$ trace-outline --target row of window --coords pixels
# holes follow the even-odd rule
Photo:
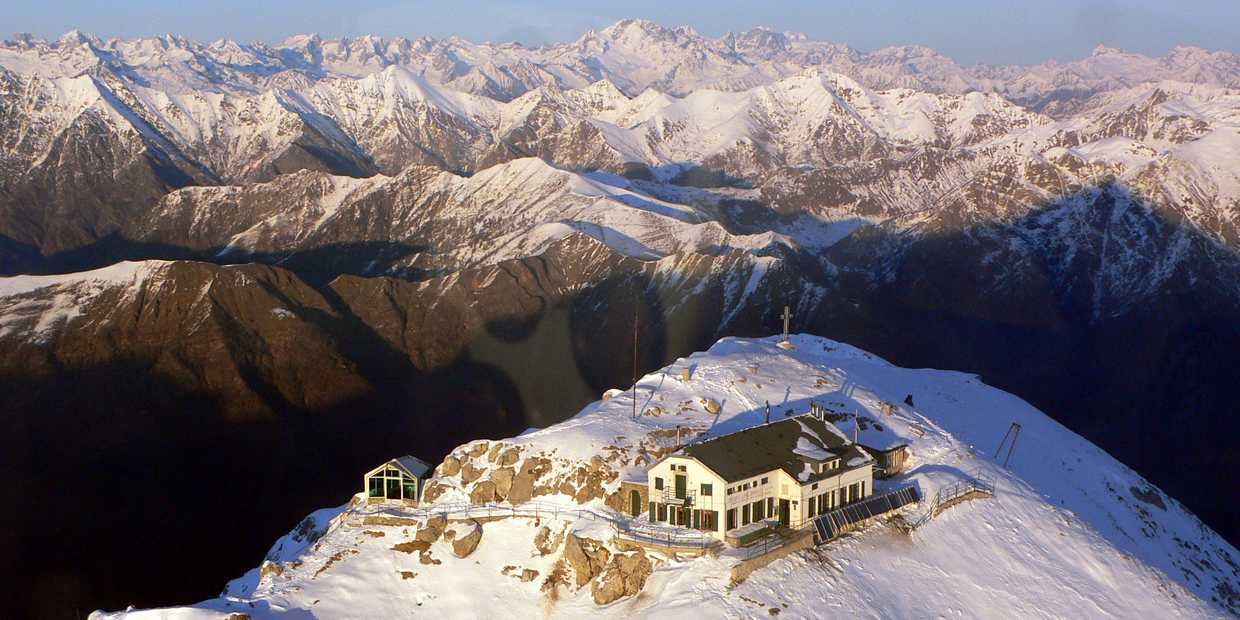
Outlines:
[[[769,477],[763,477],[758,481],[750,483],[744,483],[735,487],[729,487],[727,490],[727,494],[732,495],[730,494],[769,484]]]
[[[695,529],[713,531],[717,529],[718,511],[694,509],[678,506],[670,506],[666,504],[654,502],[649,502],[649,519],[653,521],[666,522],[670,524]]]
[[[739,524],[738,520],[738,508],[733,508],[728,510],[726,514],[727,521],[726,525],[729,530],[763,520],[768,517],[773,518],[779,517],[774,498],[769,497],[764,499],[742,505],[739,510]]]
[[[418,500],[417,485],[416,480],[401,476],[399,472],[388,470],[394,476],[385,478],[381,474],[368,478],[368,497],[395,500],[405,499],[412,500]]]
[[[704,483],[700,485],[700,490],[699,495],[704,496],[713,496],[713,485],[708,483]],[[661,477],[655,477],[654,482],[654,486],[656,490],[663,490],[665,487],[664,479]]]
[[[845,488],[834,490],[810,497],[806,501],[807,517],[811,518],[818,514],[822,514],[841,505],[852,503],[861,500],[865,495],[865,481],[852,484]]]

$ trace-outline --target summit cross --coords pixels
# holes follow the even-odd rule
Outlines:
[[[789,342],[789,322],[793,315],[792,314],[789,306],[785,306],[782,317],[784,325],[783,326],[783,342]]]

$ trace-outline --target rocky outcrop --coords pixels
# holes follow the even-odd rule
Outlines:
[[[640,549],[634,552],[613,554],[609,562],[592,584],[592,593],[595,603],[599,605],[606,605],[626,596],[633,596],[641,591],[655,567],[644,551]]]
[[[545,556],[556,552],[564,538],[564,533],[555,534],[548,526],[543,526],[536,535],[534,541],[534,545],[536,550],[540,556]]]
[[[456,557],[461,558],[467,557],[473,553],[482,539],[483,533],[483,526],[475,520],[471,520],[457,527],[466,529],[464,534],[458,530],[454,530],[454,538],[452,542],[453,552]]]
[[[481,481],[474,485],[470,495],[470,502],[475,505],[481,505],[501,500],[503,498],[498,494],[496,484],[489,479]]]
[[[580,537],[571,532],[564,535],[564,547],[560,568],[547,579],[544,589],[553,589],[560,585],[569,585],[582,588],[589,584],[594,601],[599,605],[607,605],[621,598],[638,594],[642,589],[657,563],[641,549],[633,551],[611,551],[605,543],[585,537]],[[543,556],[553,551],[549,542],[552,537],[549,529],[544,527],[536,539],[536,547]]]
[[[564,547],[563,557],[574,571],[576,586],[581,587],[590,582],[594,577],[602,572],[609,559],[611,554],[601,542],[586,538],[580,538],[570,532],[566,537]]]
[[[620,475],[609,461],[596,455],[584,464],[542,454],[526,455],[523,447],[503,442],[476,442],[448,457],[455,463],[461,463],[458,475],[449,475],[447,471],[456,471],[457,467],[440,466],[438,475],[428,484],[424,496],[425,501],[434,501],[453,489],[463,492],[470,502],[478,505],[494,502],[521,504],[541,496],[567,495],[582,505],[596,499],[619,501],[607,495],[615,495],[613,487]]]

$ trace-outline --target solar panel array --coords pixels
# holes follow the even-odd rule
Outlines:
[[[848,527],[864,521],[898,509],[909,504],[920,501],[920,495],[916,487],[908,486],[880,496],[872,496],[860,502],[843,506],[826,513],[815,519],[814,523],[820,540],[826,541],[836,538]]]

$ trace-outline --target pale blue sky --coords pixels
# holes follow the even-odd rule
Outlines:
[[[1240,1],[1160,2],[1152,0],[1046,0],[1022,3],[955,0],[877,0],[870,2],[844,2],[828,0],[744,0],[722,3],[669,0],[599,0],[590,4],[560,0],[356,0],[342,3],[325,0],[201,0],[193,1],[117,0],[110,2],[64,0],[1,0],[0,5],[0,37],[23,31],[51,40],[74,28],[105,38],[181,34],[204,42],[224,38],[275,43],[291,35],[317,31],[326,37],[355,36],[370,33],[388,37],[459,36],[474,41],[519,41],[528,45],[575,39],[590,28],[600,29],[625,17],[648,18],[668,27],[686,24],[711,37],[764,24],[777,30],[800,30],[815,39],[847,43],[866,51],[891,45],[918,44],[931,47],[964,63],[1035,64],[1051,58],[1064,62],[1081,58],[1100,43],[1159,57],[1178,44],[1240,52]]]

